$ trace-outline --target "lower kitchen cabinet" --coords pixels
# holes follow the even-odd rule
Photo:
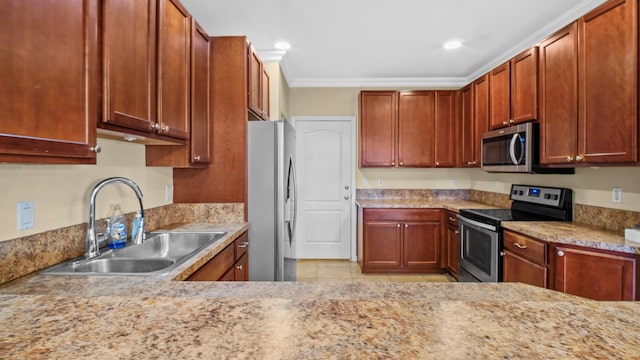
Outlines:
[[[362,256],[359,260],[363,273],[425,273],[442,272],[440,265],[440,209],[363,209],[363,227]]]
[[[450,275],[454,277],[457,281],[458,276],[459,258],[459,235],[457,214],[455,212],[442,210],[446,217],[445,222],[446,220],[445,241],[445,254],[446,268]]]
[[[248,254],[247,250],[249,242],[248,233],[246,232],[241,235],[232,243],[187,278],[187,281],[248,281]]]
[[[638,276],[637,257],[634,255],[562,245],[554,245],[552,254],[550,258],[554,270],[553,281],[555,290],[596,300],[613,301],[626,301],[639,300],[637,287],[638,283]]]
[[[505,230],[503,238],[504,251],[503,260],[503,282],[521,282],[545,288],[548,288],[547,247],[546,243],[524,235]]]

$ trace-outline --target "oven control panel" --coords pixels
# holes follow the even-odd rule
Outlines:
[[[525,185],[512,185],[510,198],[513,200],[526,202],[550,206],[557,207],[561,206],[564,200],[564,196],[565,189]]]

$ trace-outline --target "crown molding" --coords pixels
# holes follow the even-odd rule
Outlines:
[[[283,58],[286,53],[286,50],[266,49],[256,49],[256,52],[262,61],[267,62],[279,62]]]
[[[342,87],[365,88],[416,88],[451,89],[459,89],[468,83],[467,77],[421,77],[419,78],[295,78],[289,83],[289,87],[293,88],[298,87]]]

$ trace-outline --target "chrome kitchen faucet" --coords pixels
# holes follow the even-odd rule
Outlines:
[[[98,192],[104,187],[109,184],[116,183],[124,184],[130,187],[135,193],[139,201],[141,218],[139,224],[136,234],[132,234],[133,244],[142,244],[144,240],[144,211],[142,201],[143,194],[137,184],[133,181],[127,178],[121,177],[112,177],[101,181],[95,185],[90,194],[89,201],[89,217],[87,235],[85,239],[85,245],[84,258],[92,258],[98,256],[100,253],[96,232],[95,205]]]

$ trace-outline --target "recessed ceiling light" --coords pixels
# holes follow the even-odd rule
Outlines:
[[[279,50],[286,50],[290,49],[291,45],[288,42],[284,41],[279,41],[274,44],[274,47]]]
[[[460,40],[451,40],[447,42],[446,42],[443,46],[445,49],[450,50],[456,49],[461,47],[462,45],[462,41]]]

